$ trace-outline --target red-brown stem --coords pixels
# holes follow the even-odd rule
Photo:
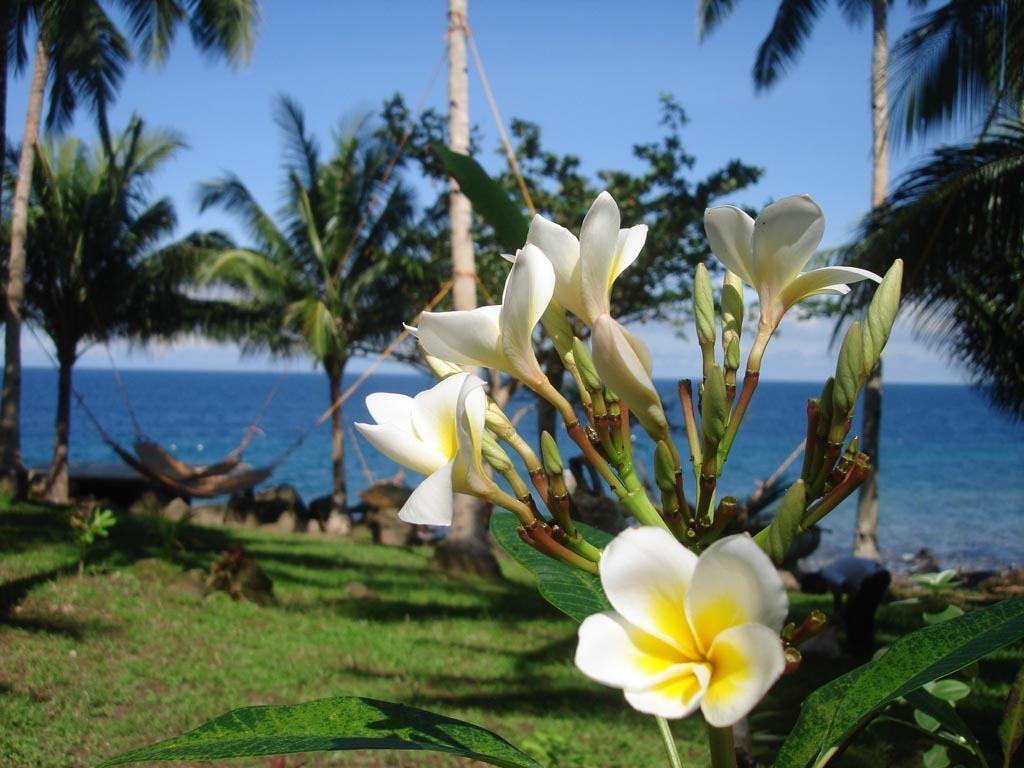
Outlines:
[[[689,380],[679,380],[678,385],[678,393],[683,413],[685,426],[691,455],[691,461],[694,467],[695,476],[699,478],[699,468],[702,458],[700,447],[700,438],[696,423],[691,386]]]
[[[800,526],[800,531],[804,532],[816,524],[850,495],[863,483],[867,476],[870,466],[866,454],[859,454],[842,482],[831,489],[827,495],[823,497],[806,512]]]
[[[530,546],[541,553],[577,568],[596,575],[598,571],[596,563],[592,562],[573,552],[554,539],[551,529],[546,525],[538,523],[527,529],[521,526],[516,529],[521,539]]]
[[[590,439],[585,429],[578,421],[571,424],[566,424],[566,429],[570,437],[583,453],[588,462],[597,470],[617,495],[623,497],[628,493],[613,472],[605,459],[598,451]]]
[[[675,493],[679,506],[679,512],[682,516],[687,523],[690,519],[690,512],[685,493],[683,482],[683,475],[681,467],[676,469],[675,476]]]
[[[723,465],[729,454],[733,442],[759,382],[759,372],[748,370],[743,379],[743,385],[738,400],[731,416],[723,439],[719,448],[719,466]]]
[[[628,456],[632,456],[632,444],[630,428],[630,412],[625,402],[620,400],[619,405],[620,410],[619,423],[620,436],[624,452]]]
[[[546,473],[541,467],[529,473],[532,485],[537,490],[546,506],[550,506],[550,499],[548,479]]]
[[[807,429],[801,477],[807,483],[812,479],[808,477],[812,464],[812,456],[816,443],[817,433],[820,420],[820,405],[816,399],[812,398],[808,400],[807,411]]]

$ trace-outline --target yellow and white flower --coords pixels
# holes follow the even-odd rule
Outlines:
[[[356,428],[375,448],[401,465],[427,476],[411,495],[398,514],[404,522],[437,525],[451,525],[454,492],[485,496],[498,489],[484,470],[481,453],[487,400],[480,378],[463,372],[444,379],[431,388],[413,397],[390,393],[373,393],[366,398],[366,405],[376,424],[356,423]]]
[[[820,243],[824,230],[824,213],[816,202],[806,194],[783,198],[768,206],[754,219],[735,206],[724,206],[707,209],[704,218],[705,228],[714,254],[724,266],[754,288],[759,297],[762,326],[774,329],[788,309],[803,299],[816,294],[844,294],[850,292],[847,284],[867,279],[880,282],[881,278],[873,272],[853,267],[832,266],[801,273]]]
[[[652,526],[625,530],[607,546],[599,564],[602,586],[615,611],[589,616],[580,627],[575,663],[585,675],[603,684],[622,689],[629,704],[639,711],[668,718],[683,718],[700,708],[708,723],[716,727],[730,726],[746,715],[761,699],[784,671],[785,661],[779,633],[786,618],[788,602],[783,584],[767,555],[746,534],[727,537],[710,546],[699,558],[664,530]]]
[[[527,244],[517,255],[505,284],[501,305],[484,306],[471,310],[422,313],[417,328],[409,328],[427,354],[456,364],[492,368],[515,376],[532,388],[545,386],[547,380],[536,358],[532,342],[532,334],[551,299],[555,281],[553,267],[537,247]]]

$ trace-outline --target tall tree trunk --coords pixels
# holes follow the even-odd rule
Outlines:
[[[6,151],[6,106],[8,63],[8,57],[4,54],[0,59],[0,151]],[[0,10],[0,51],[8,51],[8,45],[13,29],[14,16],[12,4],[4,3]],[[2,185],[0,185],[0,196],[2,196]],[[2,203],[2,197],[0,197],[0,203]]]
[[[23,473],[20,446],[21,356],[20,340],[25,268],[25,244],[27,232],[28,201],[48,67],[48,50],[41,37],[36,44],[34,65],[12,209],[11,244],[4,308],[5,316],[5,355],[3,384],[0,396],[0,486],[10,491],[21,491]]]
[[[459,494],[453,501],[453,522],[443,542],[437,547],[435,563],[446,571],[498,575],[500,571],[491,549],[489,538],[489,505],[477,498]],[[467,0],[449,0],[448,20],[449,100],[449,149],[466,155],[469,150],[468,84],[466,48]],[[452,249],[452,287],[453,307],[459,311],[476,307],[476,275],[471,229],[472,215],[470,202],[452,178],[449,203]]]
[[[871,203],[873,208],[879,206],[887,197],[889,169],[888,51],[887,30],[887,0],[872,0],[873,34],[871,77],[872,157],[872,188]],[[872,467],[859,493],[855,528],[854,555],[881,560],[878,544],[879,498],[878,472],[879,466],[879,442],[881,423],[882,371],[880,363],[866,385],[863,406],[863,435],[862,450],[871,457]]]
[[[55,422],[55,436],[50,468],[46,483],[45,498],[52,503],[65,504],[69,499],[69,453],[72,385],[72,371],[75,358],[74,345],[62,345],[58,350],[59,369],[58,374],[58,395]]]
[[[325,531],[341,535],[347,534],[351,528],[347,510],[346,479],[344,461],[344,440],[343,407],[339,406],[331,414],[331,444],[332,478],[331,501],[328,518],[324,523]],[[329,383],[329,404],[337,403],[341,396],[341,387],[345,361],[324,361]]]

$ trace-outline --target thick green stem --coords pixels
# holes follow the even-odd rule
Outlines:
[[[735,747],[732,727],[717,728],[708,724],[707,728],[709,748],[712,768],[737,768]]]
[[[682,768],[682,764],[668,723],[666,719],[659,716],[655,716],[671,768]]]

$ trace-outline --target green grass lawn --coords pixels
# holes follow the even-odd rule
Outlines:
[[[431,549],[390,549],[359,542],[242,530],[186,529],[183,549],[169,560],[161,557],[160,540],[152,521],[121,517],[106,548],[77,576],[77,557],[61,510],[0,502],[0,766],[88,766],[117,753],[183,732],[231,708],[255,704],[290,703],[337,695],[365,695],[427,708],[489,727],[550,766],[656,766],[664,764],[655,722],[628,710],[618,692],[587,682],[572,667],[575,626],[536,596],[526,572],[504,559],[505,581],[454,580],[430,570]],[[850,668],[854,662],[808,660],[798,674],[784,678],[752,718],[765,759],[794,719],[800,702],[816,685]],[[221,593],[203,594],[201,573],[222,550],[241,542],[274,581],[275,603],[264,606],[235,601]],[[982,662],[979,691],[958,708],[995,752],[999,711],[1024,652],[1018,645]],[[924,743],[891,725],[870,728],[839,764],[852,766],[921,765],[913,753]],[[353,752],[289,756],[285,765],[434,766],[467,764],[459,759],[423,753]],[[694,718],[674,725],[684,766],[706,765],[700,721]],[[892,606],[882,613],[882,641],[917,625],[916,612]],[[819,598],[794,595],[794,617],[826,604]],[[224,765],[272,765],[267,758]]]

